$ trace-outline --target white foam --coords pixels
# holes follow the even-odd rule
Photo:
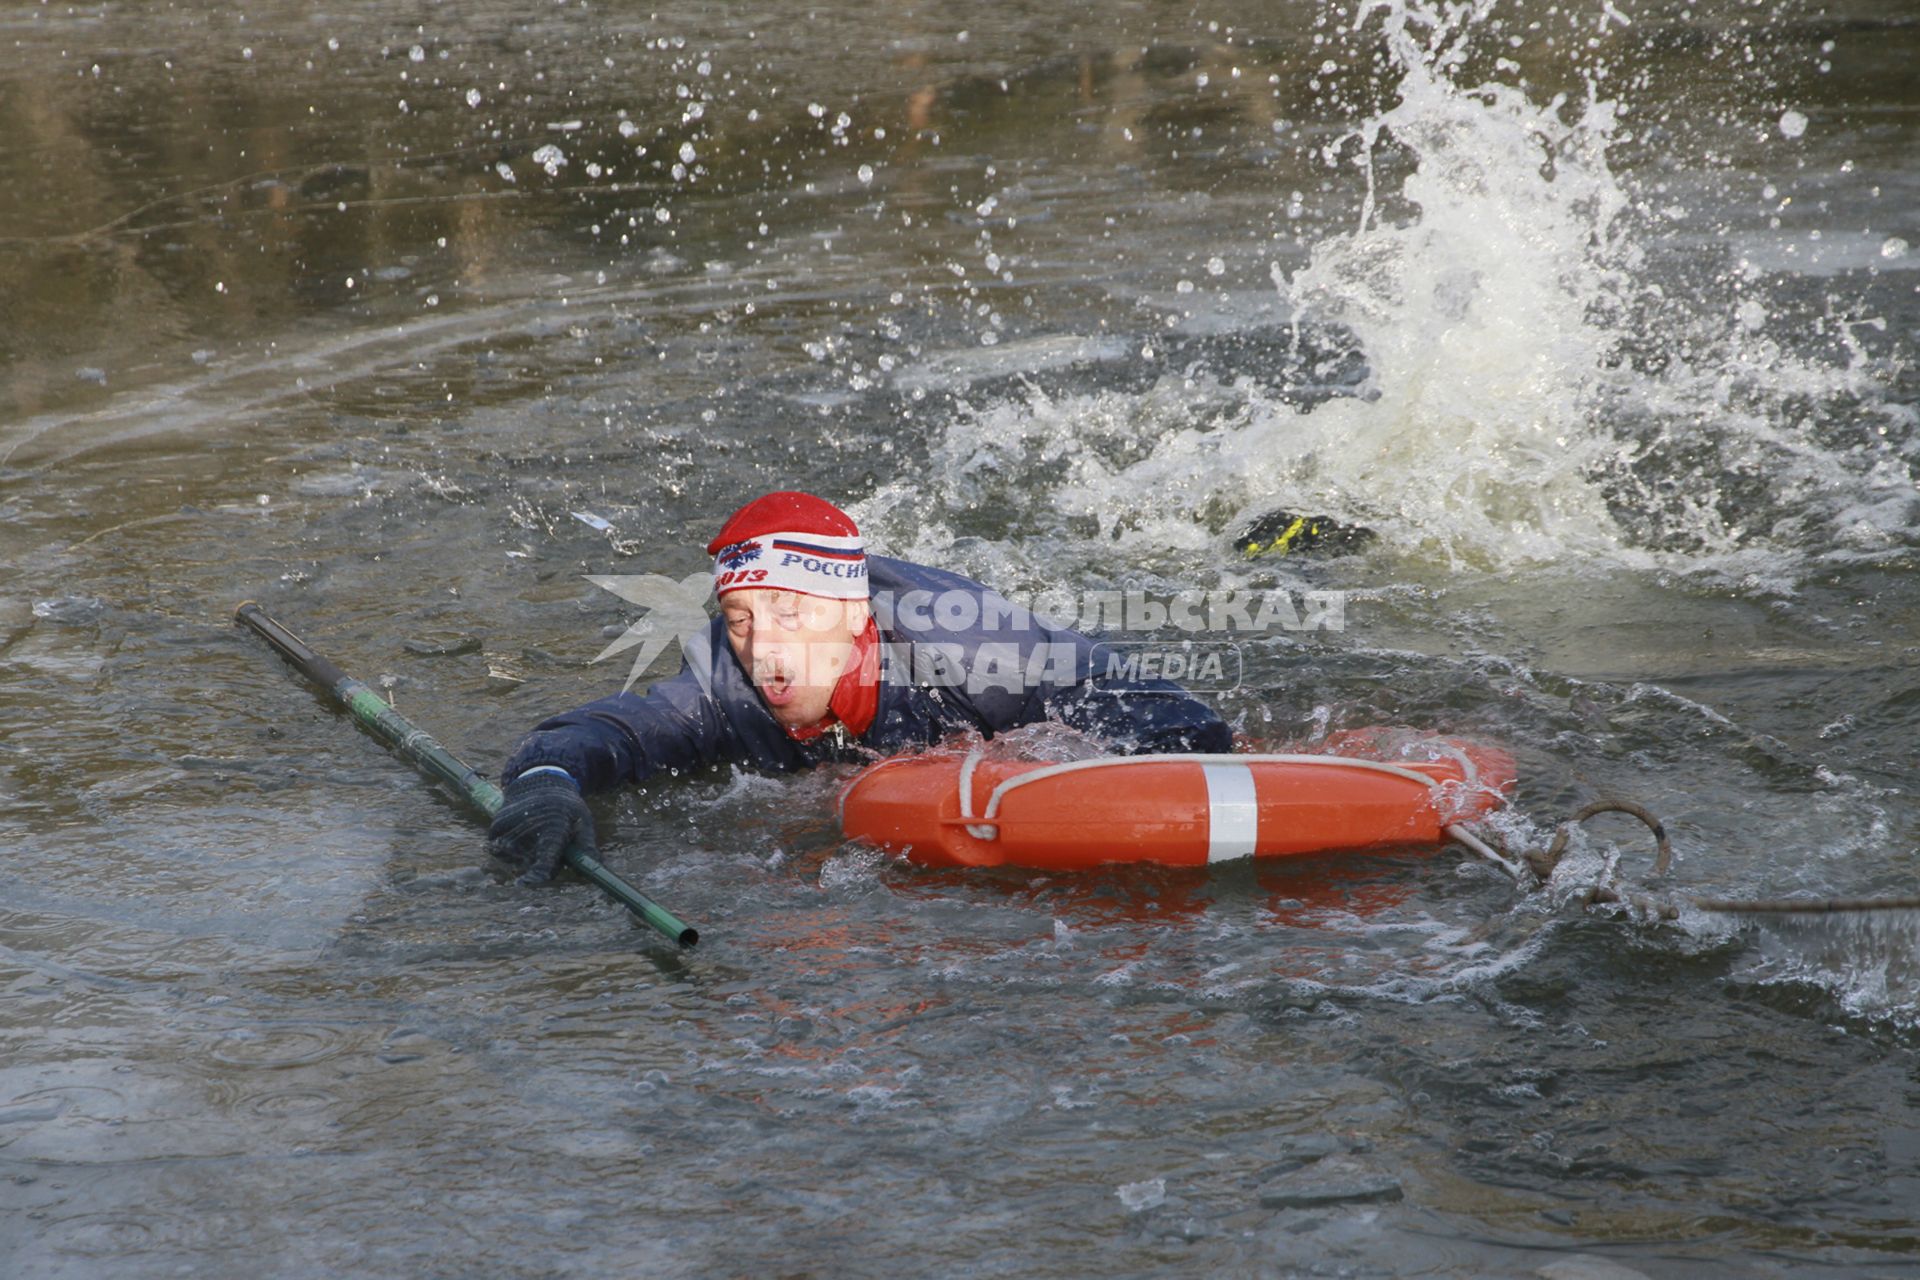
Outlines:
[[[1849,1016],[1910,1029],[1920,1025],[1920,913],[1903,911],[1766,920],[1758,925],[1760,960],[1744,976],[1763,985],[1790,987],[1804,984],[1828,993]]]

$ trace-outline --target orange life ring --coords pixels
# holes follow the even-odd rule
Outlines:
[[[943,750],[886,760],[858,776],[842,795],[841,816],[845,835],[931,866],[1010,866],[1078,871],[1112,863],[1143,862],[1175,866],[1203,866],[1231,859],[1441,845],[1446,827],[1482,816],[1503,804],[1515,781],[1514,760],[1497,746],[1434,736],[1382,760],[1370,734],[1341,735],[1330,754],[1147,755],[1052,763],[994,758],[983,749]]]

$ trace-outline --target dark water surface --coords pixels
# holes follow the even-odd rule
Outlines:
[[[1248,680],[1216,701],[1251,737],[1300,742],[1328,729],[1399,723],[1508,743],[1523,773],[1506,836],[1524,845],[1594,795],[1634,795],[1665,817],[1680,855],[1670,888],[1750,896],[1914,893],[1920,279],[1920,19],[1909,4],[1548,3],[1216,6],[431,4],[0,6],[0,1247],[0,1273],[23,1276],[1529,1274],[1579,1253],[1661,1276],[1910,1275],[1920,1254],[1920,942],[1912,915],[1755,925],[1693,912],[1659,925],[1573,905],[1607,857],[1644,880],[1644,834],[1601,822],[1548,888],[1526,895],[1458,851],[1179,874],[932,874],[841,843],[832,806],[843,778],[684,777],[600,805],[607,862],[703,928],[698,950],[675,955],[582,885],[521,890],[486,865],[473,819],[388,757],[227,619],[251,596],[487,769],[542,715],[618,687],[623,664],[591,660],[637,613],[584,575],[695,574],[717,519],[759,488],[809,487],[852,506],[878,549],[947,564],[1015,590],[1346,589],[1346,629],[1238,637]],[[1367,552],[1311,563],[1243,561],[1233,533],[1274,506],[1327,511],[1381,531]]]

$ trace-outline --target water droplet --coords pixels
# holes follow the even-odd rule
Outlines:
[[[1895,260],[1906,256],[1910,250],[1910,245],[1905,239],[1895,236],[1884,241],[1879,252],[1884,259]]]
[[[874,171],[871,165],[862,163],[859,167],[856,174],[859,181],[865,186],[872,183],[874,176]]]
[[[465,98],[466,104],[471,108],[476,108],[481,105],[483,99],[480,91],[476,88],[470,88],[466,91]]]
[[[1808,125],[1807,117],[1798,111],[1789,109],[1779,117],[1778,127],[1782,135],[1788,138],[1797,138],[1803,135]]]
[[[1207,261],[1206,266],[1209,275],[1218,277],[1223,274],[1225,270],[1224,260],[1218,256],[1214,256]]]

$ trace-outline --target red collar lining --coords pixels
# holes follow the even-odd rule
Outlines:
[[[835,725],[843,725],[855,738],[864,735],[877,715],[879,686],[879,654],[877,626],[871,616],[861,634],[854,640],[847,668],[834,687],[826,717],[814,725],[785,729],[789,736],[798,741],[809,741],[822,735]]]

